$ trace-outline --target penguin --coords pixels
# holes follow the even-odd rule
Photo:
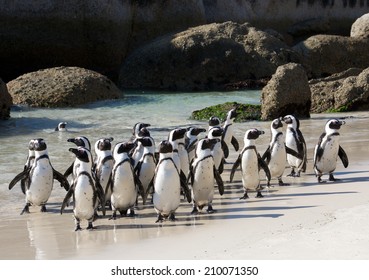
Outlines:
[[[109,138],[102,138],[95,142],[95,147],[96,159],[93,167],[93,171],[99,183],[103,189],[105,194],[105,200],[104,198],[105,203],[110,203],[111,192],[108,186],[109,181],[111,177],[111,173],[113,169],[114,164],[114,160],[111,149],[111,143],[114,139],[111,137]],[[103,209],[106,205],[101,205]]]
[[[271,175],[268,166],[257,151],[255,144],[255,140],[261,135],[265,132],[254,128],[245,131],[244,142],[244,146],[238,157],[234,163],[231,170],[230,177],[230,182],[234,181],[233,180],[234,174],[238,167],[241,166],[243,189],[244,187],[244,195],[239,199],[246,199],[249,197],[247,193],[249,189],[258,191],[256,197],[259,198],[264,197],[261,193],[262,188],[260,184],[259,170],[262,168],[264,171],[268,180],[270,181]]]
[[[296,156],[300,157],[296,152],[288,148],[285,143],[284,136],[282,131],[283,125],[282,118],[277,118],[272,121],[270,126],[271,134],[271,140],[269,145],[262,157],[262,158],[267,164],[270,171],[271,178],[277,178],[279,186],[288,186],[289,184],[282,182],[282,176],[284,172],[286,166],[287,158],[287,154],[292,154]],[[270,180],[267,180],[267,186],[270,187]]]
[[[228,147],[224,141],[222,140],[222,136],[224,131],[221,127],[217,126],[211,128],[208,132],[207,138],[217,140],[214,142],[216,142],[211,152],[212,155],[214,160],[214,164],[217,170],[222,175],[224,168],[226,154],[228,156],[229,150],[228,152]]]
[[[291,173],[286,176],[300,177],[300,173],[306,171],[307,161],[307,152],[306,143],[302,133],[300,130],[300,123],[297,117],[292,115],[288,115],[283,118],[283,120],[287,125],[286,134],[285,139],[286,147],[296,152],[300,155],[302,155],[302,159],[291,154],[287,154],[287,161],[291,168]]]
[[[67,131],[66,124],[67,126],[67,122],[60,122],[56,128],[55,127],[55,131],[59,131],[62,132]]]
[[[190,179],[192,188],[193,209],[191,214],[196,214],[199,212],[198,209],[202,210],[205,205],[207,206],[207,213],[211,214],[215,211],[212,206],[212,203],[214,195],[214,181],[216,181],[218,186],[219,194],[223,196],[224,190],[224,186],[223,181],[214,163],[212,152],[213,147],[221,140],[215,138],[213,139],[206,138],[199,141],[197,146],[196,153],[196,157],[192,164],[191,168],[191,172]]]
[[[319,183],[325,182],[321,180],[322,175],[328,173],[329,175],[329,181],[335,181],[339,179],[334,178],[333,173],[336,168],[337,156],[340,158],[345,168],[349,165],[349,161],[346,153],[339,143],[340,135],[338,131],[345,122],[337,119],[331,119],[326,122],[325,128],[325,132],[321,134],[321,135],[317,144],[314,151],[314,170]]]
[[[137,141],[143,137],[149,137],[155,148],[155,142],[153,138],[151,136],[149,131],[146,127],[142,127],[137,133],[136,137],[133,142],[134,143],[134,147],[131,152],[130,155],[131,159],[132,157],[134,168],[137,165],[143,155],[144,151],[144,147],[143,147],[141,142],[139,141]]]
[[[135,173],[129,153],[134,146],[133,142],[121,142],[116,144],[113,150],[114,164],[112,172],[112,176],[109,184],[111,196],[110,199],[113,212],[111,217],[108,219],[116,219],[116,212],[119,211],[121,216],[126,215],[129,209],[129,216],[133,217],[135,214],[134,207],[139,193],[142,197],[145,204],[145,197],[143,187],[139,179]]]
[[[28,169],[32,166],[35,159],[34,143],[34,139],[31,139],[28,146],[28,154],[24,167],[23,171],[27,170]],[[21,189],[24,195],[25,193],[26,195],[26,186],[30,183],[26,181],[30,179],[28,176],[26,179],[21,179]]]
[[[173,151],[172,150],[173,155],[172,157],[175,164],[178,170],[182,180],[187,181],[188,175],[189,166],[188,159],[186,160],[180,158],[185,155],[184,154],[179,152],[179,145],[184,137],[186,130],[185,128],[177,128],[172,130],[171,130],[168,137],[168,141],[171,143]],[[186,163],[181,165],[181,161]],[[188,158],[188,153],[187,156]]]
[[[175,212],[180,204],[180,197],[181,187],[186,195],[188,202],[191,202],[191,194],[186,181],[181,180],[180,172],[175,163],[173,157],[173,149],[172,145],[169,141],[165,140],[159,143],[159,161],[156,168],[153,183],[154,190],[153,197],[153,202],[154,208],[158,216],[156,222],[162,222],[168,218],[172,221],[175,221]]]
[[[34,150],[35,158],[32,165],[29,166],[16,176],[9,184],[9,189],[10,191],[19,180],[24,180],[26,199],[26,204],[21,213],[21,215],[25,213],[30,213],[28,208],[32,205],[41,206],[41,212],[47,212],[46,204],[52,192],[54,179],[58,180],[63,188],[68,191],[70,187],[68,182],[64,176],[52,167],[49,157],[46,142],[41,137],[30,141],[29,149]]]
[[[219,118],[215,116],[213,116],[209,118],[208,123],[208,131],[213,127],[217,126],[221,126],[221,122]]]
[[[71,138],[67,139],[67,143],[68,142],[74,143],[77,147],[83,147],[91,151],[91,146],[90,142],[88,138],[84,136],[77,136],[79,137]],[[80,161],[79,160],[76,156],[75,162],[74,160],[72,163],[67,169],[64,173],[64,175],[67,179],[70,175],[73,175],[74,178],[76,174],[77,173],[76,168],[78,168],[78,164],[75,163]]]
[[[234,120],[237,116],[236,108],[234,108],[227,112],[227,114],[226,119],[223,125],[223,129],[224,131],[222,135],[222,140],[226,143],[228,147],[229,147],[231,143],[237,153],[238,149],[239,151],[239,145],[238,141],[233,134],[233,124]],[[224,156],[227,158],[228,156],[229,155]]]
[[[155,173],[156,165],[155,149],[155,145],[151,137],[142,137],[137,140],[142,144],[143,148],[143,154],[140,160],[136,166],[134,170],[143,186],[145,201],[150,190],[150,185],[152,185],[152,181],[154,177]]]
[[[190,165],[193,159],[194,159],[195,155],[196,146],[198,142],[198,138],[200,133],[206,132],[206,129],[192,126],[187,128],[187,131],[185,135],[185,146],[189,157],[189,161]]]
[[[88,224],[86,229],[93,230],[93,221],[95,220],[98,202],[104,203],[104,194],[102,190],[96,187],[96,182],[93,178],[92,173],[92,163],[93,165],[91,151],[83,147],[79,147],[77,148],[70,148],[69,151],[75,154],[81,164],[75,179],[64,199],[61,207],[60,214],[63,214],[64,209],[68,205],[71,198],[73,197],[73,213],[75,221],[75,231],[78,231],[82,229],[80,224],[82,220],[87,220]],[[103,215],[105,215],[105,209],[103,208]]]
[[[181,132],[178,139],[177,138],[178,148],[178,157],[179,155],[181,169],[185,176],[186,176],[186,181],[189,175],[190,165],[188,150],[187,152],[185,141],[185,135],[187,131],[188,130],[184,128],[180,131],[184,131],[182,132]]]
[[[130,140],[134,141],[134,140],[139,137],[139,133],[142,128],[146,128],[150,126],[152,126],[148,123],[138,122],[134,124],[132,131],[132,139]]]

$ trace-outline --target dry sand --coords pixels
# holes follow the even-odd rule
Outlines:
[[[4,260],[67,259],[174,260],[220,260],[224,259],[275,260],[367,260],[369,256],[369,144],[369,115],[366,111],[348,115],[355,116],[346,120],[347,124],[341,130],[341,145],[348,154],[350,165],[346,170],[339,161],[334,175],[342,181],[318,184],[312,170],[312,157],[313,149],[328,117],[347,115],[315,115],[309,120],[302,120],[301,128],[305,135],[309,149],[309,163],[307,172],[299,178],[284,177],[284,181],[291,186],[276,186],[264,191],[264,198],[259,199],[254,197],[255,193],[250,193],[250,200],[238,200],[243,192],[238,171],[233,183],[229,184],[229,172],[231,164],[226,165],[227,170],[223,175],[226,188],[225,194],[221,198],[217,192],[213,205],[217,212],[211,215],[205,213],[191,217],[191,205],[183,202],[177,212],[177,221],[155,224],[156,215],[152,205],[138,206],[136,218],[123,217],[113,221],[106,217],[95,221],[96,229],[92,231],[84,230],[74,233],[74,223],[70,207],[63,215],[59,215],[60,203],[65,193],[59,188],[54,190],[46,213],[40,213],[38,207],[32,207],[29,215],[19,216],[23,204],[15,205],[6,213],[1,213],[0,258]],[[255,126],[261,125],[268,129],[270,123],[255,123]],[[265,147],[265,140],[260,145],[260,153]],[[234,161],[237,154],[233,152],[230,161]],[[244,142],[239,138],[241,146]],[[82,223],[83,229],[87,225]]]

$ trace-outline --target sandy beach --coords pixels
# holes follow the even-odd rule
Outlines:
[[[11,207],[1,213],[0,258],[4,260],[177,260],[367,260],[369,256],[369,166],[369,112],[358,112],[354,113],[315,115],[310,119],[301,121],[301,125],[308,147],[308,171],[299,178],[283,177],[288,186],[278,186],[276,180],[271,181],[274,186],[263,191],[264,198],[255,198],[255,193],[251,192],[249,200],[238,200],[243,193],[240,171],[236,172],[234,183],[229,183],[229,174],[232,164],[227,164],[223,177],[225,184],[225,193],[220,197],[217,190],[213,205],[216,212],[212,214],[203,213],[196,216],[190,216],[192,206],[183,200],[178,209],[175,222],[166,221],[160,224],[156,223],[156,214],[151,204],[139,205],[134,218],[122,217],[114,221],[108,220],[109,210],[106,217],[97,220],[94,224],[97,229],[74,232],[74,223],[70,207],[60,216],[60,206],[65,193],[61,188],[54,187],[53,193],[48,205],[49,212],[40,213],[38,207],[31,207],[31,214],[19,216],[23,203],[13,203]],[[329,117],[346,117],[346,125],[341,128],[341,145],[347,153],[350,163],[347,169],[338,161],[335,177],[342,180],[319,185],[312,169],[313,148]],[[269,141],[268,135],[257,143],[261,154]],[[254,122],[253,125],[262,126],[269,135],[269,122]],[[233,162],[238,154],[232,150],[229,162]],[[239,143],[243,146],[243,134],[238,134]],[[240,129],[244,124],[237,124]],[[87,225],[82,223],[83,229]]]

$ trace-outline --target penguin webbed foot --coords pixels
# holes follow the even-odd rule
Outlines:
[[[198,209],[196,205],[194,205],[192,211],[191,210],[191,215],[195,215],[199,214],[199,213]]]
[[[107,219],[109,220],[116,220],[116,211],[113,211],[112,215]]]
[[[75,230],[75,231],[79,231],[83,229],[82,228],[81,229],[80,224],[77,224]]]
[[[130,217],[134,217],[135,215],[135,213],[134,209],[130,209],[129,214],[126,216]]]
[[[243,200],[245,200],[249,198],[248,194],[246,193],[248,192],[244,192],[244,195],[238,199]]]
[[[27,203],[20,214],[21,215],[23,215],[25,213],[29,214],[30,213],[29,208],[30,204],[28,203]]]
[[[92,222],[88,222],[88,227],[85,229],[89,230],[93,230],[94,229],[93,224]]]
[[[327,180],[335,182],[336,181],[340,181],[340,179],[334,178],[333,174],[329,174],[329,179]]]
[[[263,198],[264,197],[261,192],[262,191],[258,191],[256,197],[257,198]]]
[[[173,222],[176,221],[175,214],[173,213],[171,213],[168,218],[169,220]]]
[[[160,223],[158,222],[162,223],[164,221],[164,217],[160,214],[159,213],[157,219],[155,223]]]
[[[41,212],[47,212],[46,206],[44,205],[42,205],[40,211]]]
[[[285,183],[281,180],[283,179],[278,179],[278,185],[281,186],[289,186],[290,184],[289,183]]]
[[[286,176],[289,177],[300,177],[298,176],[300,175],[296,176],[297,175],[292,167],[291,172],[291,173]]]
[[[209,204],[207,209],[207,213],[209,214],[213,214],[215,211],[212,206],[212,205]]]

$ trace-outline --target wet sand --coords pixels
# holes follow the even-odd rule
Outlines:
[[[211,214],[203,213],[196,216],[190,216],[192,206],[183,200],[178,209],[175,222],[166,221],[160,224],[155,223],[156,215],[152,205],[139,205],[134,218],[122,217],[114,221],[109,219],[110,210],[105,217],[94,222],[95,229],[91,231],[84,230],[75,233],[71,207],[67,209],[63,215],[59,214],[61,203],[66,191],[55,186],[48,207],[49,212],[39,213],[39,207],[30,207],[31,214],[19,216],[24,202],[13,203],[6,212],[0,213],[1,243],[0,259],[7,260],[59,260],[63,259],[106,260],[110,259],[129,260],[219,260],[223,259],[234,260],[246,259],[253,260],[364,260],[369,258],[369,144],[369,112],[360,113],[315,115],[309,120],[303,120],[300,125],[307,141],[309,162],[307,172],[299,178],[283,177],[284,181],[291,185],[279,187],[274,179],[274,187],[263,190],[264,198],[255,198],[255,193],[251,192],[249,200],[239,200],[243,193],[240,177],[240,171],[236,172],[234,182],[229,184],[229,172],[232,165],[227,163],[223,177],[225,184],[225,192],[223,196],[219,196],[217,189],[213,205],[217,213]],[[338,160],[335,176],[341,181],[318,184],[312,169],[313,149],[328,117],[346,117],[354,116],[346,119],[346,125],[341,128],[341,145],[348,155],[350,163],[346,170]],[[263,152],[269,140],[269,136],[257,143],[259,152]],[[254,126],[263,126],[268,136],[269,122],[254,122]],[[233,150],[229,161],[233,162],[238,154]],[[237,138],[243,146],[243,134]],[[87,226],[83,221],[82,228]],[[286,168],[285,175],[290,171]]]

